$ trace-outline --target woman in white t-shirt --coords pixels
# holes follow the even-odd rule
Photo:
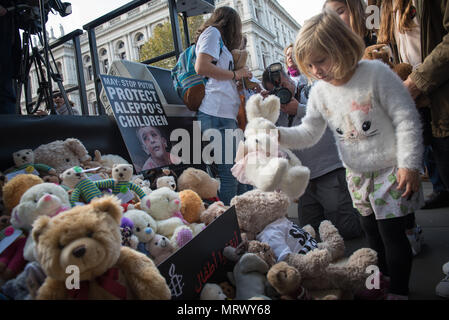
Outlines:
[[[196,72],[208,78],[205,88],[205,95],[198,112],[198,119],[201,123],[202,132],[211,128],[219,130],[221,134],[221,158],[219,158],[219,150],[214,150],[215,156],[214,160],[217,164],[220,181],[220,188],[219,197],[227,206],[230,201],[238,192],[238,183],[230,171],[235,158],[236,142],[225,144],[225,129],[237,130],[237,116],[240,104],[240,100],[235,81],[247,77],[251,78],[252,76],[247,67],[233,71],[233,60],[231,50],[239,48],[242,38],[242,24],[238,13],[232,8],[226,6],[217,8],[211,16],[200,28],[197,33],[196,48],[197,59],[195,65]]]

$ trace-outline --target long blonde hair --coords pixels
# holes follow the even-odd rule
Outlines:
[[[328,3],[332,2],[336,2],[343,3],[349,11],[350,23],[351,29],[362,38],[371,34],[371,31],[367,29],[366,24],[366,3],[362,0],[326,0],[323,6],[324,9]]]
[[[399,20],[398,22],[399,32],[402,33],[411,29],[416,26],[411,16],[413,7],[413,0],[376,0],[375,2],[381,9],[381,19],[380,28],[378,32],[378,43],[394,43],[395,18],[398,11],[399,13]]]
[[[297,36],[294,47],[294,51],[296,62],[301,72],[309,78],[314,78],[310,72],[308,66],[311,54],[324,54],[330,57],[332,65],[331,71],[335,79],[342,79],[350,72],[356,68],[363,55],[365,47],[364,41],[347,26],[333,10],[324,9],[323,12],[307,20]]]

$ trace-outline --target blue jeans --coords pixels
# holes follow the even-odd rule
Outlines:
[[[238,141],[236,143],[236,139],[233,139],[233,144],[226,149],[225,136],[225,129],[238,129],[237,121],[233,119],[223,118],[208,115],[198,110],[197,118],[201,123],[201,132],[203,133],[208,129],[216,129],[220,131],[222,141],[221,146],[222,157],[221,158],[221,164],[217,162],[218,174],[220,181],[220,185],[219,198],[225,205],[229,205],[232,198],[236,195],[241,194],[249,190],[250,186],[240,184],[232,174],[230,169],[233,167]],[[226,162],[226,151],[232,154],[232,161],[227,163]],[[213,140],[213,137],[211,137],[211,144]],[[230,160],[230,156],[228,155],[228,160]]]
[[[434,153],[431,145],[427,145],[426,147],[425,145],[423,160],[424,158],[424,164],[427,169],[430,181],[431,181],[433,188],[433,192],[437,192],[438,193],[446,190],[446,188],[439,174],[435,161],[433,153]]]

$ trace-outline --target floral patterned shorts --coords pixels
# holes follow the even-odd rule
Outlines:
[[[364,216],[368,216],[374,212],[376,220],[386,219],[405,216],[421,208],[424,204],[424,200],[422,186],[418,192],[412,194],[410,199],[400,197],[405,190],[397,190],[396,167],[393,167],[371,172],[360,173],[354,172],[349,169],[346,170],[346,177],[350,194],[352,198],[354,207]]]

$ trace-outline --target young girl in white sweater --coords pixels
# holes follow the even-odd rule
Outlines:
[[[318,80],[311,91],[308,102],[307,112],[300,126],[289,128],[278,128],[280,143],[287,147],[301,149],[314,145],[321,137],[328,125],[336,139],[340,156],[347,170],[347,180],[354,206],[358,209],[361,215],[361,222],[371,248],[378,252],[379,266],[381,273],[390,277],[390,290],[387,299],[406,299],[408,295],[408,285],[412,262],[412,254],[409,242],[405,233],[407,216],[423,205],[422,191],[420,187],[419,170],[421,166],[423,147],[420,121],[413,100],[399,78],[382,62],[361,60],[365,46],[362,39],[350,30],[333,11],[325,10],[323,12],[307,21],[302,28],[296,40],[294,50],[297,63],[302,73]]]

